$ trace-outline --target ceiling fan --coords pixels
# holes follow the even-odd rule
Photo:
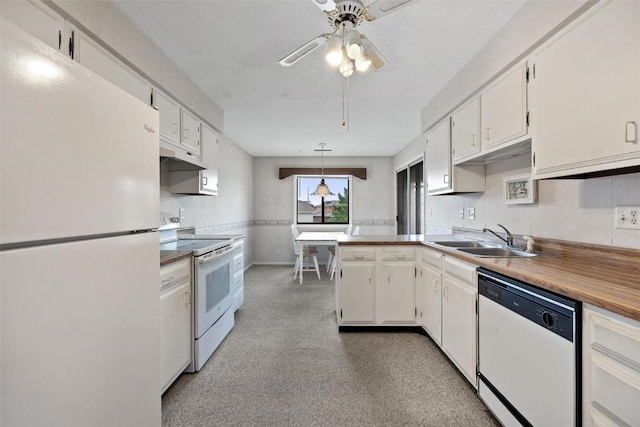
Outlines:
[[[338,68],[339,72],[346,78],[351,76],[355,69],[362,72],[367,71],[372,64],[375,69],[382,68],[387,61],[371,42],[369,39],[355,29],[364,21],[370,22],[387,15],[419,0],[376,0],[365,7],[361,0],[310,0],[315,4],[326,14],[333,31],[321,34],[292,52],[279,61],[280,65],[288,67],[296,63],[320,46],[326,43],[328,46],[325,58],[329,64]]]

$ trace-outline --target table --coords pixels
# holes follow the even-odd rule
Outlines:
[[[304,246],[334,246],[337,236],[343,236],[346,234],[341,231],[329,231],[325,232],[303,232],[295,239],[301,246],[299,253],[299,262],[302,263],[303,261]],[[299,279],[301,285],[302,283],[302,272],[300,272]]]

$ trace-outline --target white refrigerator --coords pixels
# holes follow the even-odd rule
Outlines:
[[[158,112],[4,20],[0,24],[1,37],[0,212],[0,426],[157,426],[161,424],[159,358],[159,254],[157,230],[159,206]]]

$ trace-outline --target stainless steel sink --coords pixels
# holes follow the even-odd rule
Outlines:
[[[532,257],[536,256],[536,254],[518,250],[508,248],[498,247],[476,247],[474,248],[459,248],[458,250],[462,252],[481,257]]]
[[[495,246],[488,243],[481,242],[477,241],[434,241],[433,244],[449,247],[458,248],[482,248]]]

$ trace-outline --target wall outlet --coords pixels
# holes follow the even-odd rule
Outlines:
[[[467,208],[467,219],[472,220],[476,219],[475,218],[475,208]]]
[[[459,219],[464,219],[464,209],[460,209],[459,212]]]
[[[627,229],[640,230],[640,206],[615,206],[615,229]]]
[[[184,219],[184,208],[179,208],[179,219],[182,220]]]
[[[433,215],[432,208],[429,208],[428,211],[428,217],[432,217]]]

